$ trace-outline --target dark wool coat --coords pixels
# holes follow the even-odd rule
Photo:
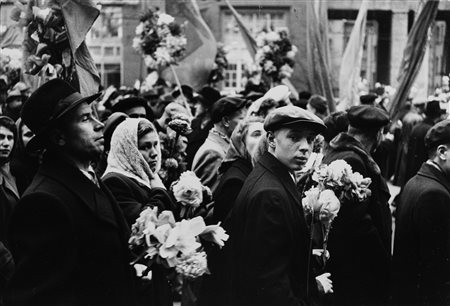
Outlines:
[[[430,118],[425,118],[424,121],[420,122],[415,126],[413,127],[408,143],[408,153],[406,156],[406,164],[405,183],[415,175],[416,175],[422,165],[428,158],[428,154],[427,150],[425,146],[425,142],[424,138],[429,129],[435,124]]]
[[[172,199],[166,190],[161,188],[155,188],[151,189],[139,183],[135,180],[119,173],[107,173],[103,179],[104,184],[107,186],[115,198],[123,212],[130,227],[134,224],[141,211],[147,207],[158,207],[159,212],[166,210],[174,211],[176,206]],[[140,280],[138,283],[138,305],[168,306],[173,304],[171,290],[167,276],[167,269],[159,265],[152,266],[152,281]]]
[[[265,153],[246,180],[239,194],[231,214],[230,232],[232,252],[231,281],[232,305],[303,305],[307,298],[309,249],[308,251],[309,236],[299,195],[294,182],[287,168],[270,153]],[[316,287],[315,282],[310,285]]]
[[[396,228],[394,244],[393,281],[393,297],[395,305],[450,305],[450,178],[432,164],[424,163],[418,173],[407,183],[401,196],[397,212]]]
[[[129,264],[130,258],[128,247],[129,229],[118,205],[108,190],[100,182],[100,188],[93,183],[78,169],[55,155],[48,154],[33,181],[14,210],[9,229],[9,247],[16,263],[16,271],[10,283],[7,295],[7,305],[134,305],[134,272]]]
[[[158,212],[165,210],[169,210],[173,212],[176,217],[176,205],[174,201],[166,190],[161,188],[155,188],[151,189],[137,182],[137,181],[122,174],[110,172],[101,179],[111,192],[122,210],[130,228],[135,222],[141,211],[147,207],[158,207]]]
[[[372,195],[367,201],[360,203],[346,200],[341,202],[341,208],[333,224],[329,235],[328,248],[331,256],[327,268],[333,281],[334,293],[330,299],[331,304],[346,305],[361,305],[380,304],[388,300],[389,280],[391,233],[392,220],[388,203],[389,193],[385,180],[381,175],[378,167],[359,141],[346,133],[341,133],[332,140],[322,162],[328,164],[335,160],[343,159],[351,166],[353,171],[358,172],[365,177],[370,177],[372,181],[370,188]]]
[[[230,242],[226,242],[224,247],[220,249],[215,246],[211,246],[208,250],[208,268],[212,274],[204,276],[199,301],[199,305],[207,306],[212,305],[216,306],[229,305],[230,301],[230,273],[232,265]],[[214,194],[214,200],[213,223],[223,222],[221,224],[228,233],[229,231],[229,215],[235,203],[237,197],[245,181],[252,169],[251,163],[243,158],[238,158],[237,160],[221,166],[221,170],[225,171],[220,180],[220,182]]]

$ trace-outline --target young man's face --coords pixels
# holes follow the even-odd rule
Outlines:
[[[0,126],[0,164],[3,164],[8,161],[14,145],[14,135],[12,131],[7,128],[3,126]]]
[[[81,161],[93,161],[98,158],[103,151],[104,140],[103,139],[103,129],[104,125],[95,117],[90,106],[86,103],[82,103],[77,108],[67,115],[64,119],[63,135],[64,139],[64,146],[65,151],[75,158]]]
[[[271,132],[269,138],[269,143],[273,151],[273,155],[288,168],[292,171],[296,171],[301,170],[306,163],[312,150],[312,143],[316,134],[308,129],[294,127],[296,128],[282,128],[274,132]]]

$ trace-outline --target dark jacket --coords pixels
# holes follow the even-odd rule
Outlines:
[[[425,118],[424,121],[417,123],[417,125],[413,127],[411,134],[408,141],[408,152],[406,156],[406,164],[405,183],[415,175],[416,175],[422,165],[428,158],[428,152],[425,146],[425,142],[424,138],[429,129],[435,124],[430,118]]]
[[[128,247],[129,230],[118,205],[108,190],[100,182],[100,189],[78,169],[55,155],[47,154],[43,164],[38,171],[32,183],[14,210],[9,229],[9,245],[16,264],[16,271],[10,283],[6,305],[134,305],[134,272],[129,264],[130,258]]]
[[[232,305],[302,305],[307,300],[309,247],[309,234],[306,224],[299,194],[293,179],[290,175],[288,169],[270,153],[265,153],[246,180],[239,194],[231,214],[231,228],[230,232],[232,252],[231,281]]]
[[[327,267],[332,276],[334,292],[330,299],[331,304],[352,305],[382,304],[387,301],[389,293],[389,279],[391,235],[391,227],[392,221],[388,203],[389,193],[385,180],[381,175],[378,167],[361,143],[347,133],[341,133],[330,142],[329,147],[324,156],[323,163],[328,164],[335,160],[343,159],[351,166],[353,171],[358,172],[365,177],[370,177],[372,181],[370,188],[372,195],[368,200],[362,203],[345,200],[341,201],[341,208],[332,226],[329,236],[328,247],[331,256]]]
[[[159,212],[166,210],[174,211],[176,206],[168,193],[165,189],[159,188],[151,189],[137,182],[137,181],[122,174],[110,172],[103,177],[103,182],[110,190],[121,208],[130,227],[134,224],[141,211],[147,207],[158,207]],[[167,276],[167,269],[159,265],[152,266],[152,281],[150,282],[143,279],[138,282],[138,305],[165,306],[173,305],[171,290]]]
[[[176,207],[175,203],[167,191],[161,188],[155,188],[151,189],[137,182],[137,181],[122,174],[110,172],[102,178],[103,182],[111,192],[122,210],[125,217],[130,228],[135,222],[141,211],[147,207],[158,207],[158,211],[169,210],[175,213]]]
[[[209,306],[210,305],[218,306],[225,305],[230,305],[230,273],[233,263],[231,257],[232,256],[230,243],[226,242],[224,247],[220,249],[215,246],[211,246],[208,250],[208,267],[211,273],[210,275],[205,275],[203,281],[201,292],[199,299],[199,305]],[[252,170],[252,166],[250,162],[242,158],[239,158],[232,162],[222,164],[221,171],[224,171],[214,195],[213,223],[216,224],[220,221],[227,232],[230,230],[229,221],[229,215],[235,203],[237,197],[246,179]]]
[[[418,172],[406,185],[401,197],[397,212],[394,250],[393,297],[396,305],[450,305],[450,178],[434,166],[429,164],[425,163]]]

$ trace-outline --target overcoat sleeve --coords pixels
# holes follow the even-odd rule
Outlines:
[[[201,179],[202,184],[212,189],[215,188],[218,182],[218,170],[222,162],[223,158],[220,153],[214,150],[205,150],[198,158],[194,158],[194,162],[192,167],[192,171],[194,171],[197,176]]]
[[[66,207],[56,198],[50,194],[44,193],[35,193],[24,196],[20,201],[13,213],[9,229],[9,243],[16,265],[16,269],[10,284],[7,295],[7,304],[14,305],[71,305],[76,303],[70,278],[77,261],[78,253],[76,230],[74,224]]]
[[[419,303],[424,304],[450,304],[450,205],[450,199],[448,195],[441,191],[431,192],[424,193],[417,201],[419,205],[413,216],[415,222],[420,231],[416,233],[419,238],[418,245],[420,246],[419,253],[419,272],[420,276],[418,285],[420,293],[424,300]]]

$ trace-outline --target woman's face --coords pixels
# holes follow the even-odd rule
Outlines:
[[[35,135],[34,134],[26,125],[23,125],[21,131],[21,135],[20,135],[22,139],[24,147],[26,147],[31,138]]]
[[[157,133],[153,131],[148,133],[144,135],[138,139],[138,149],[141,153],[146,161],[149,165],[151,170],[155,172],[158,162],[160,158],[160,144],[159,137]]]
[[[248,127],[248,131],[246,135],[245,140],[246,147],[248,152],[252,155],[255,148],[258,143],[264,132],[263,123],[261,122],[251,122]]]

